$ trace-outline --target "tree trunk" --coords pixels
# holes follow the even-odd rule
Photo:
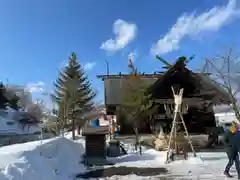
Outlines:
[[[77,128],[77,134],[80,135],[81,133],[81,127],[79,125]]]
[[[240,112],[239,112],[236,100],[233,100],[232,102],[232,106],[236,117],[238,121],[239,120],[240,122]]]
[[[59,123],[58,122],[54,125],[56,126],[55,129],[56,135],[59,135]]]
[[[139,142],[139,137],[138,128],[134,128],[135,134],[136,135],[135,138],[135,149],[137,152],[138,148]]]
[[[138,151],[139,139],[139,133],[137,123],[134,123],[134,127],[133,127],[135,134],[135,150]]]
[[[72,118],[72,139],[75,140],[75,131],[76,127],[75,120],[76,119]]]

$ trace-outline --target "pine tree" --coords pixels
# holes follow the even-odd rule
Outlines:
[[[19,102],[20,98],[17,96],[15,92],[9,91],[9,90],[6,85],[4,85],[1,81],[0,86],[0,109],[5,109],[5,111],[8,107],[14,109],[14,110],[18,110],[19,108]]]
[[[20,98],[16,95],[15,95],[10,99],[8,101],[8,106],[12,109],[16,110],[17,112],[19,109],[19,104]]]
[[[0,83],[0,109],[6,109],[8,105],[8,101],[5,95],[6,91],[6,89],[3,83],[1,81]]]
[[[73,55],[69,59],[68,65],[61,71],[59,76],[54,85],[55,86],[55,90],[53,98],[58,107],[58,113],[61,123],[65,126],[71,123],[72,133],[73,139],[75,139],[75,131],[77,125],[79,130],[82,125],[84,125],[85,121],[81,116],[84,112],[90,111],[93,106],[93,100],[96,95],[92,90],[90,82],[85,74],[83,69],[80,64],[77,60],[75,52],[71,54]]]

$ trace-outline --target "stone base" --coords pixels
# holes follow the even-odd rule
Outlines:
[[[108,147],[107,148],[107,156],[110,157],[117,157],[121,155],[120,148],[120,142],[116,140],[111,140],[109,143]]]
[[[167,150],[170,137],[168,136],[158,136],[154,142],[155,148],[156,150],[163,151]],[[171,141],[170,148],[173,149],[175,148],[175,144],[174,142],[176,139],[177,145],[179,148],[180,149],[184,149],[184,150],[188,149],[187,147],[189,146],[188,143],[187,139],[185,138],[183,134],[182,135],[178,135],[175,140],[174,137],[173,137]]]
[[[171,161],[182,160],[187,160],[188,156],[188,153],[186,152],[180,152],[177,154],[174,152],[173,152],[169,155],[168,159],[168,163],[173,162]]]
[[[107,156],[110,157],[118,157],[124,155],[128,154],[127,153],[126,150],[122,146],[119,141],[115,140],[111,140],[109,143],[108,147],[107,148]]]

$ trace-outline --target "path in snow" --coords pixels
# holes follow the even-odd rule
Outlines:
[[[169,170],[169,174],[164,176],[165,178],[176,179],[197,179],[195,180],[201,179],[205,180],[214,179],[223,180],[226,178],[223,174],[224,170],[228,160],[226,154],[223,150],[217,150],[217,152],[201,152],[197,153],[197,158],[194,158],[190,152],[188,161],[180,160],[182,161],[176,161],[166,165],[164,164],[166,152],[159,152],[152,149],[145,149],[142,156],[135,153],[130,153],[124,156],[116,158],[109,158],[110,162],[111,161],[117,164],[114,166],[143,167],[165,167]],[[131,139],[127,140],[123,140],[126,144],[128,151],[134,150],[134,145],[131,145]],[[230,172],[236,177],[238,177],[234,166]],[[147,177],[153,179],[160,179],[159,175],[154,177]],[[146,177],[139,177],[136,179],[146,179]],[[135,175],[132,175],[134,180]],[[123,179],[119,178],[119,175],[117,179]],[[161,175],[162,179],[164,177]],[[112,178],[114,179],[114,175]]]
[[[77,175],[77,178],[82,178],[86,179],[91,178],[103,178],[115,176],[124,176],[134,174],[138,176],[154,176],[162,174],[166,174],[167,172],[166,168],[142,168],[130,167],[126,167],[122,166],[124,167],[114,167],[98,169],[93,171],[85,172],[87,173]]]

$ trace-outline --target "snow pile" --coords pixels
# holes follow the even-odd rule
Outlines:
[[[84,171],[84,166],[80,164],[82,154],[84,153],[84,148],[81,143],[76,143],[72,141],[61,137],[52,139],[44,140],[42,145],[37,141],[28,143],[20,144],[13,145],[0,148],[0,179],[3,180],[53,180],[65,180],[72,179],[76,174]]]

